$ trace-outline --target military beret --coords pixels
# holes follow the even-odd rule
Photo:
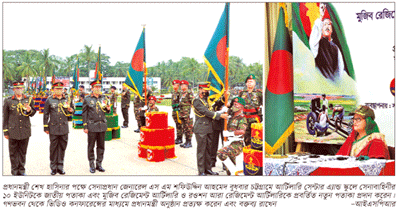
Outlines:
[[[189,82],[185,80],[184,80],[180,81],[181,86],[183,84],[189,85]]]
[[[375,115],[373,110],[370,107],[361,105],[355,110],[355,112],[353,113],[358,114],[364,117],[364,118],[371,117],[373,121],[375,119]]]
[[[247,83],[248,80],[251,79],[255,80],[256,78],[254,74],[250,74],[246,79],[245,82]]]
[[[52,85],[53,88],[61,88],[65,85],[60,81],[56,82],[55,81]]]
[[[149,99],[150,100],[158,101],[157,100],[155,96],[150,96]]]
[[[14,82],[13,83],[13,88],[25,87],[24,86],[24,82],[22,81],[16,81]]]
[[[175,84],[180,84],[181,81],[179,80],[173,80],[172,84],[174,85]]]

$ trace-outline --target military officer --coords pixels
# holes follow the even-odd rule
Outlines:
[[[197,97],[193,101],[194,112],[196,117],[196,120],[194,126],[194,132],[196,137],[197,145],[197,162],[199,175],[204,176],[208,174],[211,175],[218,175],[218,173],[212,171],[211,156],[212,134],[213,131],[212,126],[212,119],[218,120],[222,118],[227,119],[229,114],[222,114],[215,112],[211,111],[212,107],[208,104],[207,99],[209,95],[209,91],[210,83],[208,82],[203,83],[199,83],[199,93]]]
[[[248,124],[244,138],[245,144],[248,145],[251,143],[251,124],[256,123],[258,123],[262,121],[262,92],[259,90],[255,90],[255,87],[256,83],[254,74],[250,74],[246,79],[246,85],[247,89],[244,90],[239,93],[238,97],[240,97],[244,99],[246,103],[246,105],[243,111],[246,118]]]
[[[95,170],[102,172],[106,171],[102,166],[103,159],[105,147],[105,133],[107,129],[107,121],[104,113],[110,113],[111,108],[110,104],[108,104],[105,96],[101,94],[101,82],[98,80],[91,82],[92,89],[92,93],[84,99],[83,103],[82,112],[82,116],[84,128],[84,132],[88,134],[88,157],[90,168],[90,173],[95,173]],[[96,149],[97,159],[95,158],[94,149],[94,145],[97,145]],[[96,169],[94,162],[96,160]]]
[[[130,93],[129,89],[125,86],[123,86],[123,90],[121,94],[121,108],[123,116],[124,119],[122,128],[128,128],[129,119],[129,115],[128,111],[130,106]]]
[[[111,88],[110,105],[111,104],[113,108],[113,114],[116,114],[117,112],[117,97],[116,88],[117,87],[113,86]]]
[[[243,113],[244,106],[246,105],[244,98],[236,97],[233,101],[233,105],[231,108],[232,118],[229,119],[227,125],[227,131],[231,132],[233,136],[240,136],[240,139],[232,141],[229,145],[222,148],[217,152],[217,156],[228,168],[228,175],[230,175],[229,171],[234,169],[233,165],[236,165],[236,158],[239,154],[243,152],[244,143],[243,142],[243,136],[245,133],[247,126],[247,121],[245,116]]]
[[[175,80],[172,82],[173,88],[173,90],[171,96],[172,112],[172,116],[174,121],[176,125],[176,129],[177,137],[175,141],[175,144],[182,144],[182,134],[183,136],[182,127],[182,122],[179,118],[179,106],[180,92],[179,88],[180,86],[180,82],[179,80]]]
[[[26,156],[29,139],[31,135],[31,128],[30,117],[34,116],[36,112],[34,108],[34,100],[30,97],[23,94],[24,90],[24,82],[20,81],[13,82],[13,87],[14,95],[6,99],[5,99],[3,107],[3,131],[5,138],[9,140],[9,150],[11,166],[11,174],[15,176],[18,175],[25,175],[25,167]]]
[[[140,127],[141,127],[146,125],[146,120],[145,113],[148,108],[148,105],[145,105],[145,94],[143,91],[142,95],[142,99],[139,98],[139,104],[138,113],[139,119],[138,126],[140,121]],[[152,92],[148,86],[146,94],[147,96],[147,104],[149,104],[150,100],[151,95],[152,97]],[[140,130],[140,128],[139,127],[139,132]]]
[[[64,167],[64,161],[65,151],[67,146],[69,129],[68,124],[68,117],[72,115],[74,112],[72,101],[72,99],[64,94],[62,89],[64,85],[62,82],[56,82],[53,84],[54,94],[48,97],[45,103],[43,119],[44,131],[47,134],[49,134],[50,140],[50,163],[51,175],[55,175],[57,173],[61,174],[65,174]]]
[[[181,120],[183,133],[185,134],[186,139],[185,143],[180,145],[180,146],[184,148],[188,148],[192,147],[191,138],[192,140],[193,130],[193,119],[191,118],[190,117],[192,102],[194,98],[193,93],[192,91],[188,89],[189,83],[188,81],[184,80],[182,80],[180,84],[181,91],[179,101],[179,119]]]

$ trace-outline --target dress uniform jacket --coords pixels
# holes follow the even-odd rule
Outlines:
[[[104,110],[100,107],[99,103],[105,102],[106,98],[104,95],[99,95],[99,97],[95,97],[94,94],[90,94],[92,95],[86,97],[83,102],[82,112],[82,116],[84,127],[84,129],[88,129],[89,132],[106,132],[107,128],[107,121],[105,116],[105,112],[110,113],[110,110],[104,109]]]
[[[29,138],[31,135],[31,125],[29,117],[35,116],[36,111],[34,108],[34,100],[30,97],[23,95],[21,100],[18,100],[16,96],[14,96],[7,98],[4,103],[3,108],[3,131],[5,136],[9,135],[9,139],[13,139],[20,140]],[[29,104],[32,110],[28,113],[24,113],[26,112],[21,113],[21,106],[26,104]]]
[[[55,95],[48,97],[45,103],[43,119],[44,131],[49,131],[50,134],[55,135],[64,135],[69,133],[68,121],[68,117],[72,115],[75,111],[69,112],[67,108],[64,108],[61,106],[68,102],[68,98],[64,95],[59,99]],[[71,108],[73,108],[73,107],[72,99],[69,103]]]
[[[194,133],[208,134],[213,132],[212,124],[212,120],[219,120],[220,118],[220,114],[210,111],[210,107],[208,104],[206,99],[202,99],[198,97],[193,100],[193,104],[195,115],[196,115],[195,120],[194,129]]]

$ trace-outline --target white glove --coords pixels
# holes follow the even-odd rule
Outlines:
[[[147,106],[145,106],[140,109],[142,110],[147,110]]]
[[[225,131],[225,129],[223,132],[223,136],[226,137],[233,137],[234,136],[234,132]]]
[[[228,110],[228,108],[224,106],[223,106],[219,112],[224,113],[226,113]]]

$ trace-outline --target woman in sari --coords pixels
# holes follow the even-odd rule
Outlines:
[[[385,139],[385,135],[380,132],[376,122],[374,121],[375,115],[373,110],[367,106],[359,106],[355,111],[353,122],[353,131],[339,150],[337,155],[342,155],[359,157],[360,156],[367,156],[370,158],[386,159],[390,159],[388,148]]]

